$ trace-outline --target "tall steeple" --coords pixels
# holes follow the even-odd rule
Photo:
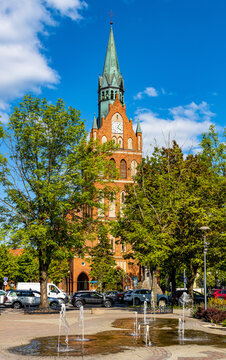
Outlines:
[[[98,117],[97,121],[98,129],[101,125],[101,121],[102,117],[106,117],[109,111],[109,104],[113,104],[116,98],[117,93],[122,104],[124,103],[124,84],[122,76],[120,72],[118,60],[114,38],[113,33],[112,24],[111,22],[111,27],[107,50],[104,65],[102,76],[99,77],[98,92]]]

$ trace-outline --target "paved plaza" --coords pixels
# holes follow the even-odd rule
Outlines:
[[[176,345],[164,347],[154,347],[131,348],[125,351],[112,354],[97,355],[74,357],[59,356],[55,357],[26,356],[10,353],[7,349],[11,347],[29,343],[31,339],[38,337],[54,336],[58,335],[59,314],[39,315],[24,315],[23,310],[5,309],[2,308],[0,319],[0,360],[18,360],[22,359],[31,360],[29,359],[38,360],[44,359],[49,360],[63,358],[61,359],[96,360],[154,360],[162,360],[166,359],[175,360],[185,360],[226,359],[226,348],[221,348],[209,345],[207,346],[195,345]],[[117,330],[112,327],[112,322],[118,319],[129,318],[133,316],[133,312],[127,309],[121,309],[113,308],[111,309],[98,308],[94,309],[85,309],[85,332],[87,336],[102,331]],[[213,328],[208,327],[207,324],[191,318],[187,311],[185,325],[187,329],[199,330],[213,334],[226,335],[226,331],[217,327]],[[78,333],[78,318],[79,312],[76,308],[67,312],[67,319],[70,326],[70,333],[74,334]],[[157,317],[161,317],[177,319],[181,316],[181,310],[175,310],[174,314],[162,315],[157,315]]]

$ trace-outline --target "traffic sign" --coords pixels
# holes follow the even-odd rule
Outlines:
[[[4,281],[4,286],[6,286],[8,284],[7,281]]]
[[[8,281],[8,277],[4,277],[4,281],[8,282],[6,281]]]

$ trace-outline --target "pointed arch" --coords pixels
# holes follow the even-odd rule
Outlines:
[[[106,143],[107,141],[107,137],[106,136],[102,136],[102,144]]]
[[[84,290],[89,290],[89,278],[87,274],[85,272],[81,272],[78,277],[77,280],[77,291]]]
[[[128,141],[128,149],[133,149],[133,142],[132,138],[129,138]]]
[[[133,160],[131,163],[131,177],[132,177],[136,176],[137,172],[137,164],[136,160]]]
[[[127,164],[125,160],[123,158],[120,162],[120,174],[122,179],[126,179],[127,177]]]
[[[118,143],[121,149],[122,147],[123,149],[123,141],[122,137],[119,137],[118,139]]]

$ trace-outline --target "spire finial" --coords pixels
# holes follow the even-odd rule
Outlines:
[[[110,14],[111,20],[110,24],[112,27],[113,24],[113,20],[112,22],[113,18],[114,14],[113,15],[112,9],[109,14]]]
[[[98,129],[97,125],[96,116],[95,115],[97,114],[94,113],[94,116],[92,129]]]
[[[141,127],[140,124],[140,120],[138,117],[137,130],[136,128],[136,133],[142,133]]]

